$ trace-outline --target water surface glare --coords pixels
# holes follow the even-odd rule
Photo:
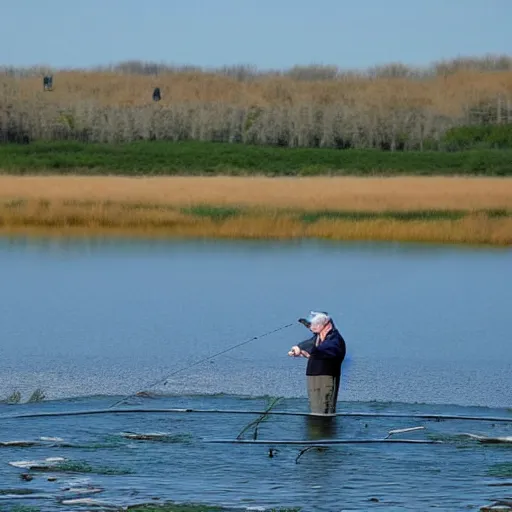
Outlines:
[[[171,373],[236,344],[290,323],[294,326],[253,341],[226,354],[176,374],[166,386],[157,386],[154,390],[171,394],[218,393],[257,396],[306,397],[304,381],[305,360],[287,357],[289,346],[305,338],[309,332],[295,320],[313,308],[330,311],[348,344],[340,399],[351,401],[419,402],[504,407],[512,406],[512,251],[508,249],[478,249],[395,244],[297,242],[287,243],[186,241],[59,240],[4,238],[0,240],[0,272],[1,278],[0,323],[2,327],[0,396],[18,388],[26,396],[40,386],[48,398],[128,394],[140,391]]]

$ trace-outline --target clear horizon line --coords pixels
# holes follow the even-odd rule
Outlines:
[[[381,69],[389,67],[398,66],[412,70],[425,71],[444,64],[450,64],[474,61],[498,60],[503,59],[512,61],[512,53],[493,53],[488,52],[477,55],[459,54],[441,59],[435,59],[426,64],[408,64],[397,60],[368,66],[356,67],[343,67],[338,65],[319,62],[297,63],[287,67],[278,68],[272,67],[266,68],[242,61],[236,64],[213,65],[209,66],[160,60],[126,59],[104,63],[91,64],[87,66],[56,66],[46,63],[36,63],[28,65],[8,65],[0,64],[0,69],[17,69],[22,70],[44,68],[65,71],[91,71],[111,68],[129,64],[138,64],[146,66],[159,66],[163,68],[175,69],[186,68],[207,71],[212,71],[226,69],[249,69],[259,73],[267,73],[288,71],[300,68],[319,68],[330,69],[349,73]]]

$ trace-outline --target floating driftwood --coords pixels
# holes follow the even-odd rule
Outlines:
[[[70,487],[68,488],[61,489],[65,492],[82,495],[87,494],[93,494],[100,493],[104,491],[105,490],[101,488],[89,487],[77,488]]]
[[[24,447],[43,446],[47,442],[62,442],[63,439],[56,437],[45,437],[43,436],[39,438],[39,441],[31,440],[20,440],[0,441],[0,447]]]
[[[120,435],[125,438],[137,440],[159,440],[166,439],[172,436],[174,434],[168,433],[159,432],[149,433],[145,433],[125,432],[121,432]]]
[[[482,512],[505,512],[512,511],[512,500],[498,500],[493,503],[493,504],[486,506],[481,507],[480,510]]]
[[[512,436],[496,437],[486,436],[467,433],[460,434],[469,437],[475,439],[481,443],[491,444],[508,443],[512,444]]]
[[[423,426],[417,426],[419,427],[414,427],[399,429],[390,430],[387,437],[385,438],[389,438],[393,435],[397,434],[406,433],[419,430],[423,430],[426,428]]]
[[[101,507],[104,509],[120,510],[119,506],[106,502],[101,501],[90,498],[72,498],[68,499],[64,499],[60,501],[61,504],[66,505],[89,505],[95,507]]]
[[[131,414],[135,413],[142,414],[154,413],[161,414],[186,413],[209,414],[230,414],[234,415],[239,414],[262,415],[293,416],[305,416],[310,417],[317,416],[308,412],[251,410],[175,408],[158,408],[153,409],[141,408],[134,408],[110,409],[49,412],[28,413],[13,415],[1,415],[0,419],[21,419],[28,418],[72,416],[106,414]],[[462,420],[473,421],[506,422],[512,423],[512,416],[478,416],[435,414],[382,413],[370,412],[341,412],[332,415],[338,417],[371,418],[408,418],[439,421],[444,420]]]
[[[0,442],[0,446],[7,447],[25,447],[38,446],[42,444],[36,441],[22,441],[14,440],[12,441],[8,441]]]
[[[67,459],[60,457],[52,457],[41,460],[26,460],[9,462],[9,465],[19,468],[28,469],[39,468],[43,467],[45,468],[49,468],[63,462],[67,461]]]

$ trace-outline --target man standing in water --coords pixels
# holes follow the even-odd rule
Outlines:
[[[312,415],[331,416],[335,414],[341,374],[341,366],[346,354],[346,348],[345,341],[327,313],[312,311],[308,318],[298,320],[313,332],[312,337],[292,347],[288,355],[294,357],[306,357],[308,360],[306,372],[309,402]]]

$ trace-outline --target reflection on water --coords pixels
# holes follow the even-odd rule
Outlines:
[[[305,416],[305,420],[307,428],[307,439],[316,440],[331,439],[335,438],[337,433],[336,424],[340,422],[340,418],[338,417]]]

